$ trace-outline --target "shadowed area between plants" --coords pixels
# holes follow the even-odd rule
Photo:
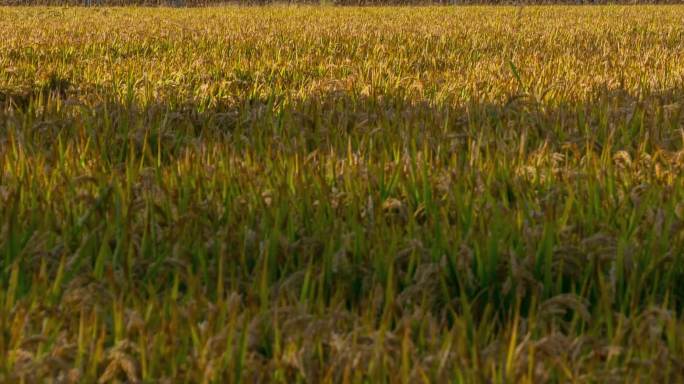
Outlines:
[[[561,354],[574,369],[599,369],[609,365],[605,359],[631,359],[620,354],[621,343],[665,350],[679,335],[682,272],[681,151],[681,90],[635,98],[624,91],[600,92],[586,103],[553,105],[528,96],[511,96],[496,104],[433,105],[374,95],[332,92],[300,102],[248,99],[208,109],[189,103],[173,105],[91,104],[70,97],[64,81],[56,81],[31,96],[3,93],[0,208],[4,316],[1,349],[15,357],[8,375],[39,375],[34,346],[61,348],[55,357],[68,362],[86,358],[68,335],[86,331],[100,356],[92,371],[137,378],[143,348],[186,350],[189,361],[171,361],[173,369],[204,373],[215,360],[231,357],[235,366],[219,375],[257,378],[260,363],[289,377],[340,380],[350,367],[361,367],[373,377],[389,379],[404,353],[413,356],[412,376],[428,371],[435,380],[476,364],[491,364],[510,353],[518,355],[512,374],[527,372],[527,349],[535,348],[537,364]],[[27,342],[30,333],[44,319],[65,332],[65,340]],[[523,338],[508,347],[512,331]],[[656,333],[642,341],[644,328]],[[148,374],[167,368],[147,366]]]

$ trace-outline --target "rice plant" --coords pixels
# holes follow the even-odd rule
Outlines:
[[[351,8],[273,6],[188,9],[108,8],[0,8],[0,382],[281,383],[673,382],[684,381],[684,25],[684,6]]]

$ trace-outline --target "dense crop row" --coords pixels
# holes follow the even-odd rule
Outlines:
[[[420,8],[337,9],[269,7],[183,10],[18,8],[0,10],[0,382],[36,382],[50,377],[56,382],[252,382],[256,381],[355,382],[466,382],[674,380],[684,375],[684,179],[680,173],[684,163],[684,7]]]

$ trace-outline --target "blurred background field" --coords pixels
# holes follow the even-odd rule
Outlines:
[[[494,5],[513,6],[536,5],[654,5],[681,4],[680,0],[0,0],[0,5],[11,6],[133,6],[155,7],[162,6],[187,7],[210,7],[214,6],[239,5],[260,6],[267,5],[290,6],[302,5],[347,6],[416,6],[443,5],[447,6],[456,5]]]

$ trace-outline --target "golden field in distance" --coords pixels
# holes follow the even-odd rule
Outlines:
[[[660,382],[684,380],[684,130],[684,6],[347,8],[270,6],[187,9],[149,8],[0,8],[0,382],[250,383],[255,382]]]

